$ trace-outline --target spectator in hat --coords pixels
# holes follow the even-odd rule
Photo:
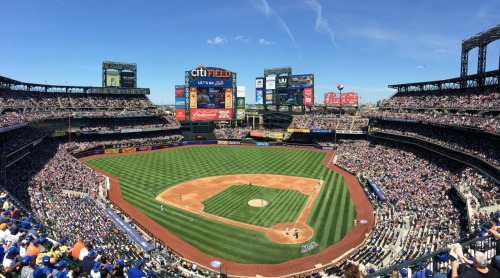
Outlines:
[[[14,246],[16,246],[19,241],[19,227],[15,226],[10,229],[10,234],[8,234],[5,238],[5,240],[7,247]]]
[[[17,267],[21,265],[21,262],[17,260],[17,256],[19,253],[19,248],[13,246],[8,248],[7,254],[4,256],[2,266],[3,264],[3,273],[8,273],[12,271],[15,271]]]
[[[23,241],[22,239],[19,247],[20,249],[20,255],[21,257],[25,257],[27,254],[27,249],[29,242],[25,239],[23,239]]]
[[[66,244],[66,240],[64,238],[60,238],[62,239],[58,239],[60,240],[58,241],[60,245],[59,248],[63,254],[67,253],[71,253],[71,249],[67,246],[64,244]]]
[[[33,277],[33,273],[35,268],[35,258],[37,257],[31,256],[25,256],[22,261],[22,266],[20,274],[20,278],[29,278]]]
[[[27,254],[28,255],[37,257],[40,253],[40,249],[38,247],[40,243],[40,240],[38,239],[34,239],[29,245],[26,250]]]
[[[25,230],[29,230],[31,227],[30,218],[29,216],[25,216],[23,219],[23,221],[21,223],[21,229]]]
[[[114,278],[123,278],[125,277],[124,272],[125,274],[124,268],[125,264],[124,260],[118,260],[111,270],[110,272],[109,270],[110,275]]]
[[[6,235],[10,233],[7,229],[8,227],[6,223],[1,223],[0,226],[0,238],[5,239]]]
[[[101,265],[102,266],[100,262],[94,262],[93,268],[92,268],[90,272],[90,276],[94,278],[101,278],[101,272],[100,274],[101,269]]]
[[[90,275],[91,270],[95,267],[94,266],[96,254],[94,250],[90,250],[87,255],[83,258],[82,263],[83,271],[88,274]]]
[[[66,272],[67,262],[60,260],[62,261],[57,262],[54,266],[54,270],[52,272],[52,277],[57,277],[57,274],[60,272],[64,273],[64,276],[61,277],[66,277],[67,271]]]
[[[413,274],[412,278],[420,278],[433,277],[433,272],[430,270],[426,268],[426,264],[424,262],[420,262],[419,265],[419,270]]]
[[[60,244],[61,243],[58,242],[54,243],[54,244],[50,250],[50,252],[52,252],[56,254],[59,258],[63,256],[63,253],[60,248]]]
[[[128,274],[128,278],[141,278],[146,277],[146,274],[142,269],[144,265],[144,261],[142,260],[137,260],[134,265],[129,269]]]
[[[451,277],[454,278],[458,277],[459,278],[476,278],[474,277],[496,278],[500,277],[500,272],[495,269],[488,264],[486,254],[477,250],[474,255],[475,255],[472,268],[468,268],[461,272],[459,272],[459,265],[457,260],[453,261],[451,265],[452,267]]]
[[[41,262],[34,270],[33,274],[33,278],[37,278],[46,277],[52,273],[53,269],[50,262],[51,262],[51,258],[48,256],[43,256],[41,260]]]
[[[100,247],[95,251],[97,251],[97,255],[95,259],[96,262],[101,262],[101,258],[103,255],[103,249],[104,248]]]
[[[11,220],[10,217],[10,211],[8,210],[6,210],[2,213],[2,217],[0,218],[0,222],[3,223],[7,223]]]
[[[83,248],[84,246],[83,239],[84,241],[83,237],[80,236],[75,244],[72,249],[72,256],[76,259],[78,259],[80,254],[80,252]]]

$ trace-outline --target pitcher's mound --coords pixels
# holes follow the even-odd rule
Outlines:
[[[267,205],[269,203],[265,200],[261,199],[253,199],[249,201],[248,200],[248,205],[254,207],[263,207]]]

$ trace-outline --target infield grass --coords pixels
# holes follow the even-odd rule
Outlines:
[[[303,194],[296,190],[289,190],[265,187],[245,184],[232,186],[202,202],[204,206],[204,212],[237,221],[263,227],[271,227],[276,224],[286,222],[295,222],[307,201],[308,196]],[[264,207],[252,207],[248,205],[248,201],[254,199],[264,199],[269,203]]]
[[[322,250],[343,238],[352,225],[356,212],[342,176],[322,165],[328,153],[305,150],[294,150],[283,148],[249,147],[243,146],[194,146],[186,148],[176,148],[164,151],[111,157],[103,157],[87,161],[91,165],[118,177],[124,199],[163,226],[203,252],[228,260],[243,263],[278,263],[313,254]],[[155,200],[154,193],[158,194],[171,187],[195,178],[235,174],[249,174],[254,172],[258,174],[275,174],[304,177],[317,179],[321,178],[325,181],[317,197],[306,223],[313,228],[314,234],[311,240],[303,244],[315,241],[320,245],[306,253],[301,253],[301,244],[279,244],[270,240],[262,233],[219,222],[175,207],[164,205],[166,211],[160,212],[160,203]],[[193,219],[190,223],[185,217]]]

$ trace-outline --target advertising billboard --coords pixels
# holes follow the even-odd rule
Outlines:
[[[195,120],[201,120],[205,121],[210,120],[228,120],[232,119],[232,109],[195,109],[190,111],[190,119],[194,121]]]
[[[256,96],[255,103],[258,104],[263,104],[263,90],[261,89],[256,89]]]
[[[175,95],[176,99],[178,97],[184,97],[184,85],[175,85]]]
[[[236,97],[240,98],[240,97],[244,98],[246,93],[245,86],[237,86],[237,92]]]
[[[303,93],[304,91],[304,105],[308,106],[312,106],[314,103],[314,99],[313,88],[304,88]]]
[[[190,108],[194,109],[197,108],[197,88],[195,87],[190,87],[189,90],[189,96]]]
[[[358,96],[355,92],[347,92],[342,94],[337,95],[337,93],[333,92],[327,92],[329,93],[325,93],[323,102],[325,105],[338,106],[342,105],[351,106],[357,106],[358,104],[359,97]]]
[[[245,98],[243,97],[237,97],[237,103],[236,108],[243,108],[244,110],[245,106]]]
[[[265,86],[266,90],[271,90],[276,89],[276,76],[267,76],[266,79],[266,84]]]
[[[186,100],[185,102],[185,97],[176,97],[175,100],[175,108],[180,108],[184,109],[185,108]]]
[[[233,96],[233,92],[232,88],[225,88],[225,108],[233,108],[232,101]]]
[[[295,88],[312,87],[314,84],[314,77],[312,74],[308,74],[306,75],[292,75],[290,78],[290,88]]]
[[[106,87],[120,87],[120,73],[117,71],[112,71],[108,70],[106,73]]]
[[[125,72],[125,71],[121,73],[121,87],[124,88],[136,88],[136,76],[134,72]]]
[[[280,89],[287,89],[288,87],[288,76],[278,76],[276,80],[277,88]]]
[[[255,84],[255,88],[258,89],[262,89],[264,86],[264,79],[260,77],[261,78],[256,78]]]
[[[185,109],[177,109],[176,107],[175,113],[176,119],[179,121],[185,121],[186,119],[186,113]]]
[[[236,119],[239,120],[244,120],[246,115],[245,109],[237,109],[236,112]]]

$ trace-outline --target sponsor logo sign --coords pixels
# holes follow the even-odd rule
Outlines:
[[[255,85],[256,89],[260,89],[263,88],[264,82],[263,78],[256,78],[256,80]]]
[[[245,108],[245,98],[242,97],[238,97],[237,100],[237,108]]]
[[[266,90],[272,89],[276,89],[276,76],[267,76],[266,79]]]
[[[304,105],[309,106],[310,106],[314,104],[313,95],[313,88],[304,88]]]
[[[290,87],[293,88],[297,88],[312,87],[313,85],[314,76],[311,74],[307,75],[294,75],[290,77]]]
[[[232,110],[230,109],[191,109],[190,114],[190,119],[193,120],[228,120],[232,119]]]
[[[245,114],[245,109],[237,109],[236,112],[236,119],[239,120],[243,120],[245,118],[246,112]]]
[[[277,79],[277,88],[288,88],[288,76],[278,76]]]
[[[189,73],[192,78],[192,79],[201,78],[207,77],[216,78],[230,79],[232,76],[232,72],[224,69],[218,68],[208,67],[202,66],[198,66],[198,67],[190,71]]]
[[[175,115],[178,121],[185,121],[186,119],[186,113],[185,109],[176,109],[175,111]]]
[[[232,88],[225,88],[225,108],[232,108],[232,94],[233,96]]]
[[[337,95],[337,93],[333,92],[329,92],[324,94],[324,99],[323,103],[326,105],[338,106],[340,105],[357,106],[358,100],[359,99],[358,95],[354,92],[348,92],[341,94]]]
[[[244,98],[245,96],[245,87],[243,86],[237,86],[237,92],[236,97],[241,98],[239,97]]]
[[[257,89],[256,92],[256,99],[255,103],[258,104],[263,104],[263,90],[259,89]]]

